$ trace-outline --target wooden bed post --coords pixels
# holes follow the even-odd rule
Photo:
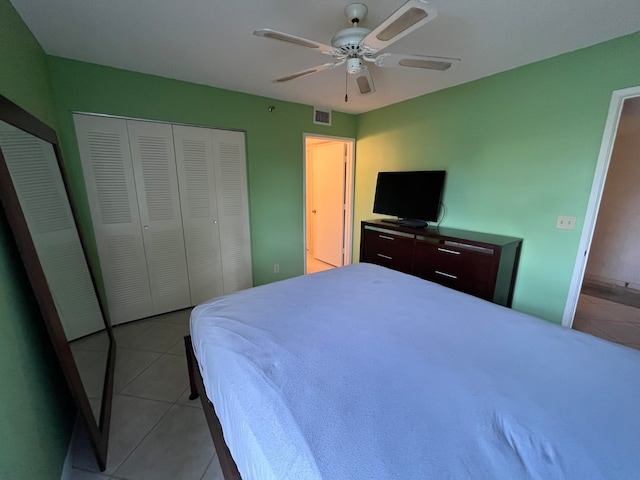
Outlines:
[[[191,337],[189,335],[184,337],[185,344],[185,348],[187,359],[188,372],[189,378],[190,392],[189,400],[194,400],[198,398],[198,393],[196,384],[194,376],[194,367],[195,359],[193,350],[191,342]]]

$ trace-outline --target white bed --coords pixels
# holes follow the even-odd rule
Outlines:
[[[249,289],[196,306],[191,317],[192,342],[208,398],[213,402],[227,444],[243,480],[414,479],[640,479],[640,352],[510,310],[414,277],[369,264],[360,264]]]

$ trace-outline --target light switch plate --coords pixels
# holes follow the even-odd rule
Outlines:
[[[573,230],[575,227],[576,221],[576,217],[572,216],[559,215],[560,216],[557,217],[556,228],[560,229]]]

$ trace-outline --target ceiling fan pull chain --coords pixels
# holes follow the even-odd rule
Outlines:
[[[345,81],[345,103],[349,102],[348,101],[348,76],[349,76],[348,72],[346,72]]]

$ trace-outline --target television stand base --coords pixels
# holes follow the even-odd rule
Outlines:
[[[409,227],[414,228],[424,228],[428,227],[428,222],[423,220],[415,219],[400,219],[402,220],[398,220],[397,224],[401,226]]]
[[[425,228],[429,225],[427,221],[415,219],[382,219],[379,221],[400,226],[415,228]]]

